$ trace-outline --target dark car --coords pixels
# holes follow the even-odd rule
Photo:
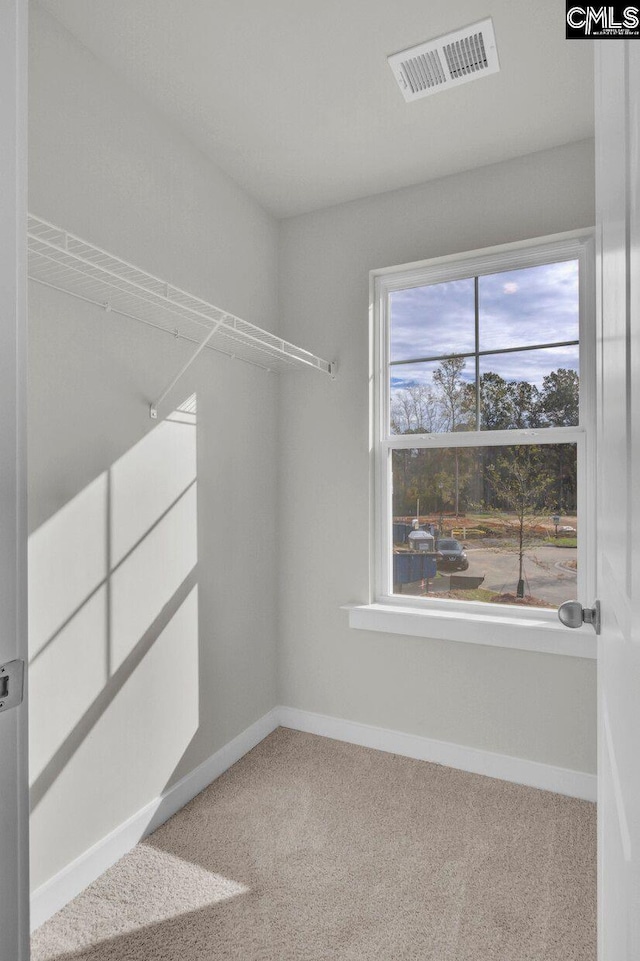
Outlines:
[[[467,556],[461,544],[455,538],[440,538],[437,542],[436,549],[438,554],[437,563],[438,569],[449,571],[464,571],[468,569],[469,563]]]

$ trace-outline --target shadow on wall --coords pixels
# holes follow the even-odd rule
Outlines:
[[[52,808],[42,819],[41,829],[51,831],[57,811],[56,833],[73,832],[99,802],[118,820],[161,793],[198,727],[197,480],[196,401],[195,394],[31,535],[29,543],[30,692],[30,752],[32,813],[41,806]],[[38,858],[38,816],[33,819],[34,853]],[[105,816],[96,818],[97,837]],[[51,792],[51,806],[42,804]]]

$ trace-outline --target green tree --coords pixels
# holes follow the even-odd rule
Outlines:
[[[526,381],[509,382],[509,391],[512,414],[512,427],[518,429],[535,428],[541,426],[540,392],[536,386]]]
[[[480,420],[481,428],[485,430],[495,430],[508,429],[512,426],[513,414],[513,405],[510,390],[510,386],[501,376],[496,373],[489,371],[480,376]]]
[[[542,421],[545,426],[573,426],[579,424],[579,376],[575,370],[560,368],[544,377],[540,403]],[[554,467],[556,494],[556,506],[560,512],[575,505],[577,482],[577,463],[575,454],[571,453],[567,456],[566,445],[560,445],[550,452],[550,463]]]
[[[564,368],[560,368],[544,377],[540,405],[541,411],[547,426],[573,426],[579,424],[579,377],[576,371]]]
[[[518,428],[522,429],[541,426],[540,394],[536,386],[526,381],[507,381],[500,375],[492,371],[487,371],[481,375],[479,382],[479,419],[481,430],[502,430]],[[475,384],[466,384],[468,411],[475,412],[476,397]]]

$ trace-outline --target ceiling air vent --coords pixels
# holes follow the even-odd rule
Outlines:
[[[411,101],[451,87],[457,86],[500,71],[492,19],[488,18],[470,26],[389,56],[388,61],[406,101]]]

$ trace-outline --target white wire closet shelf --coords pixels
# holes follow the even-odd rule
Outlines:
[[[72,234],[33,215],[28,216],[28,276],[35,282],[64,292],[118,314],[138,321],[197,344],[273,372],[280,372],[303,368],[312,368],[329,375],[335,374],[335,365],[156,277]]]

